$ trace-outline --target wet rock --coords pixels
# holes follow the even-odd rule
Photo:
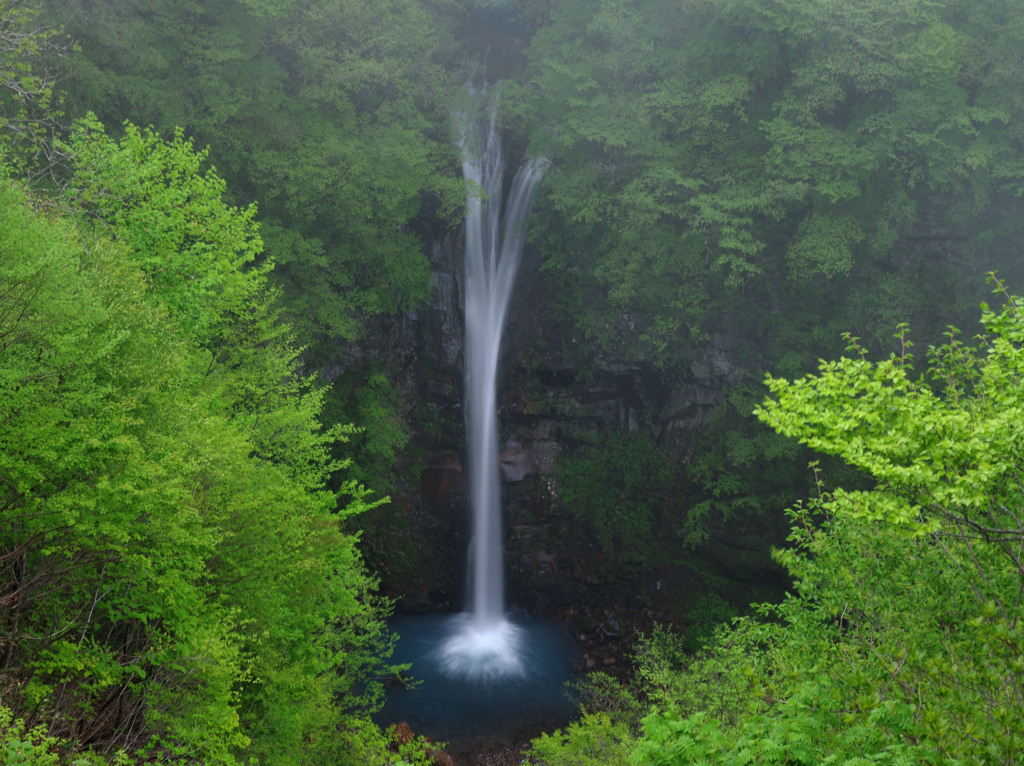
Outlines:
[[[457,385],[455,381],[452,377],[445,375],[438,375],[428,380],[426,384],[427,392],[433,396],[444,399],[454,399],[457,395]]]
[[[456,766],[453,757],[444,751],[436,749],[429,749],[425,752],[431,760],[431,762],[437,766]]]
[[[539,474],[544,475],[552,475],[555,471],[556,463],[561,450],[560,445],[554,441],[542,441],[536,443],[533,449],[535,462]]]
[[[448,233],[435,242],[431,254],[434,287],[430,308],[434,315],[435,326],[431,334],[436,340],[436,352],[440,362],[447,368],[455,368],[462,353],[463,337],[463,328],[460,310],[460,278],[462,270],[460,251],[462,246],[458,236],[452,233]]]
[[[560,449],[557,443],[553,441],[534,441],[522,442],[510,438],[499,457],[502,474],[505,481],[513,482],[520,481],[528,476],[542,474],[550,474],[554,471],[556,459]]]
[[[499,462],[503,478],[507,481],[520,481],[528,475],[538,473],[536,462],[530,451],[517,441],[510,440],[499,456]]]
[[[534,552],[533,559],[536,571],[541,572],[554,572],[557,568],[557,559],[553,555],[542,550]]]
[[[593,633],[600,627],[601,622],[598,616],[594,614],[587,614],[581,619],[579,625],[580,630],[585,633]]]
[[[678,385],[672,388],[667,401],[662,408],[659,416],[662,421],[669,421],[683,419],[693,414],[694,409],[715,406],[721,401],[720,391],[708,386],[691,384],[689,385]]]
[[[698,383],[719,388],[724,384],[732,384],[740,382],[745,375],[745,370],[734,363],[725,350],[720,347],[710,347],[703,352],[700,358],[691,364],[690,369],[692,376]]]
[[[413,614],[420,614],[435,611],[437,606],[434,599],[430,593],[426,592],[418,592],[420,593],[404,594],[398,602],[397,606],[402,613]]]
[[[400,746],[405,745],[415,737],[408,723],[403,721],[395,725],[393,735],[395,742]]]
[[[450,457],[442,462],[428,467],[421,474],[420,491],[436,505],[442,507],[452,495],[465,493],[467,488],[467,481],[460,461],[454,457]]]
[[[622,636],[625,619],[621,614],[613,614],[606,619],[600,626],[600,631],[605,637],[614,639]]]

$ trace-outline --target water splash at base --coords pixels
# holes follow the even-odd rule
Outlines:
[[[502,617],[503,628],[473,635],[470,615],[432,614],[399,616],[388,621],[389,629],[399,637],[390,661],[397,664],[412,664],[411,675],[418,683],[408,686],[399,682],[387,687],[385,706],[373,717],[382,727],[404,721],[415,731],[463,748],[487,749],[493,744],[566,726],[577,710],[565,692],[572,668],[580,663],[580,648],[569,625],[540,620],[515,611]],[[514,644],[516,661],[507,662],[505,649]],[[450,645],[455,651],[453,669],[444,656]]]
[[[449,677],[472,681],[493,681],[523,676],[525,672],[522,653],[523,635],[522,629],[505,619],[482,621],[470,614],[462,614],[451,618],[451,633],[443,643],[438,654],[438,665],[442,672]]]

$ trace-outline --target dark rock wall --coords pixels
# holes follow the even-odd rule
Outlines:
[[[751,351],[752,342],[725,331],[713,333],[688,363],[669,375],[652,367],[631,317],[620,317],[615,351],[602,350],[553,314],[557,296],[550,294],[535,253],[526,253],[503,346],[499,388],[507,589],[510,606],[541,612],[572,610],[585,614],[620,614],[645,610],[666,621],[684,621],[687,596],[700,589],[703,573],[739,583],[736,601],[743,601],[743,587],[781,580],[768,551],[785,540],[788,524],[781,512],[727,526],[713,523],[708,540],[695,552],[688,549],[674,527],[659,528],[660,563],[644,566],[607,555],[558,491],[559,462],[608,435],[625,432],[640,433],[655,443],[682,475],[730,386],[759,377],[766,363]],[[398,600],[399,610],[461,609],[465,585],[466,550],[469,541],[463,409],[462,232],[458,229],[439,236],[429,252],[436,286],[429,306],[415,314],[382,322],[359,353],[384,359],[410,405],[404,415],[412,431],[412,444],[386,517],[378,518],[378,536],[367,535],[371,544],[397,535],[406,565],[397,566],[386,556],[376,557],[384,591]],[[953,259],[961,249],[958,237],[937,223],[916,233],[900,247],[906,273],[921,275],[926,264]],[[684,482],[672,502],[673,519],[685,518],[694,497]]]
[[[729,326],[727,317],[684,365],[669,374],[652,367],[642,335],[643,318],[621,314],[602,349],[553,314],[558,296],[551,295],[535,253],[526,252],[504,341],[499,393],[507,583],[509,605],[537,612],[565,610],[608,617],[595,622],[605,630],[623,614],[644,611],[672,621],[684,619],[679,606],[699,585],[702,572],[748,584],[780,578],[767,552],[784,541],[788,525],[781,511],[728,526],[712,521],[709,537],[698,552],[689,551],[672,525],[658,529],[659,564],[639,565],[607,555],[558,492],[559,461],[612,433],[639,433],[656,443],[682,476],[729,388],[745,380],[759,379],[766,364],[757,322]],[[435,287],[430,305],[415,314],[381,321],[364,344],[339,361],[340,368],[371,358],[385,364],[407,405],[402,414],[412,431],[411,445],[402,459],[390,506],[370,519],[364,541],[382,579],[383,590],[405,611],[461,609],[465,583],[466,550],[469,541],[463,409],[462,231],[437,233],[429,252]],[[964,240],[937,201],[935,215],[927,215],[886,267],[907,281],[926,279],[945,268],[959,287],[968,273],[984,289],[978,266],[963,263]],[[479,76],[493,82],[520,65],[523,40],[480,16],[469,31],[483,63]],[[684,480],[672,502],[671,518],[685,518],[693,499]],[[945,327],[950,300],[929,301]],[[764,306],[761,313],[783,312],[783,307]]]
[[[527,257],[513,301],[513,315],[503,343],[499,396],[507,584],[509,605],[540,613],[562,610],[619,613],[642,600],[654,612],[667,613],[696,576],[686,566],[660,565],[645,568],[605,554],[558,493],[558,461],[607,433],[640,432],[656,442],[678,467],[690,460],[697,438],[722,397],[723,387],[744,377],[724,338],[711,341],[685,372],[669,380],[643,358],[643,344],[623,342],[637,353],[603,354],[551,315],[553,301],[535,264]],[[462,342],[462,232],[447,232],[430,248],[435,288],[430,306],[400,321],[370,346],[387,350],[407,400],[416,404],[406,415],[412,429],[412,451],[422,457],[416,475],[392,493],[391,515],[381,521],[417,550],[415,566],[380,571],[384,592],[398,599],[399,610],[461,609],[465,583],[466,548],[469,540],[463,411]],[[767,558],[768,545],[781,541],[780,530],[768,526],[751,552],[749,538],[738,539],[734,550],[721,553],[718,568],[741,578],[775,573]],[[685,513],[686,495],[677,497],[677,514]],[[664,540],[668,544],[685,554],[681,541]],[[719,544],[727,550],[732,543],[726,535]]]

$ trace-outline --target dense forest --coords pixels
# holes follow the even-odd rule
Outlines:
[[[1024,304],[1024,38],[1024,2],[1016,0],[224,0],[0,0],[0,763],[390,764],[444,762],[423,738],[402,738],[372,722],[392,667],[386,619],[392,610],[458,608],[464,506],[457,254],[467,189],[452,132],[468,81],[499,85],[506,142],[547,166],[531,217],[526,294],[511,322],[501,403],[512,597],[526,608],[579,609],[629,656],[629,673],[592,672],[578,681],[579,720],[534,740],[529,757],[541,764],[1020,763],[1024,730]],[[621,601],[651,604],[642,623]]]

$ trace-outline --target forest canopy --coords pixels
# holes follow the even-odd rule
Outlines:
[[[948,238],[952,258],[977,276],[1016,261],[1015,242],[1024,178],[1020,81],[1014,63],[1024,39],[1020,4],[917,0],[848,3],[837,0],[699,0],[683,3],[654,0],[566,0],[528,4],[535,25],[510,110],[553,165],[533,226],[542,242],[549,275],[571,295],[569,320],[607,342],[608,313],[625,311],[637,317],[651,352],[668,364],[714,331],[754,330],[776,311],[787,313],[768,364],[805,347],[813,354],[840,351],[806,331],[823,320],[834,338],[847,329],[882,341],[898,322],[936,304],[935,292],[954,305],[963,298],[906,249],[908,237]],[[741,296],[747,312],[732,311]]]
[[[92,110],[115,132],[126,118],[166,136],[180,128],[202,146],[208,146],[234,200],[259,201],[266,255],[277,265],[270,280],[282,287],[290,318],[304,338],[355,339],[363,318],[422,306],[431,286],[421,237],[408,227],[425,199],[444,216],[452,216],[463,197],[447,129],[448,111],[467,74],[452,33],[467,9],[455,1],[426,4],[409,0],[368,3],[356,0],[311,3],[234,0],[212,4],[155,0],[68,2],[45,3],[48,16],[71,32],[82,49],[74,62],[77,74],[69,103],[73,111]]]
[[[791,509],[790,547],[775,553],[794,581],[782,603],[758,605],[758,614],[724,625],[698,655],[688,657],[670,635],[656,632],[638,655],[637,701],[587,709],[580,723],[534,742],[534,754],[549,766],[583,763],[652,764],[860,764],[1019,763],[1024,707],[1024,513],[1022,507],[1020,396],[1024,366],[1024,300],[1008,295],[1000,283],[997,292],[1004,305],[981,316],[986,335],[969,344],[951,332],[946,344],[928,349],[923,375],[916,370],[905,330],[903,351],[879,362],[870,362],[856,342],[847,358],[821,363],[818,372],[793,381],[769,376],[770,397],[756,410],[760,420],[825,454],[838,456],[873,478],[874,488],[859,490],[827,487],[828,475],[815,469],[819,495]]]
[[[150,0],[76,2],[43,2],[49,22],[64,25],[78,43],[67,108],[76,117],[91,109],[114,134],[125,118],[170,136],[178,127],[209,151],[235,202],[258,202],[265,246],[290,317],[318,365],[330,364],[330,344],[363,337],[374,318],[425,306],[432,286],[424,239],[458,222],[463,196],[450,118],[469,77],[502,77],[507,127],[551,163],[530,225],[564,321],[610,354],[639,343],[654,362],[671,370],[687,363],[716,332],[769,338],[746,349],[766,363],[806,368],[817,356],[842,351],[834,339],[847,330],[881,341],[900,320],[971,322],[985,271],[1017,268],[1013,247],[1022,213],[1021,93],[1015,61],[1024,39],[1019,3],[911,0],[844,3],[837,0],[522,0],[518,25],[496,22],[495,2],[389,0],[385,4],[338,0],[314,4],[231,0],[211,6]],[[624,313],[636,329],[626,339],[609,330]],[[915,238],[934,243],[927,254],[907,246]],[[954,305],[956,316],[943,318],[936,305]]]
[[[789,510],[793,534],[776,556],[792,585],[789,597],[720,631],[701,653],[658,630],[637,656],[638,683],[620,708],[585,707],[580,722],[534,745],[544,763],[822,763],[1019,762],[1022,697],[1020,450],[1021,258],[1024,217],[1024,3],[1020,0],[228,0],[0,0],[0,746],[34,762],[383,763],[413,759],[370,721],[389,671],[388,608],[359,547],[421,569],[425,555],[397,524],[357,521],[392,489],[420,486],[414,429],[459,431],[434,410],[411,423],[426,388],[391,340],[417,342],[415,317],[434,309],[441,243],[457,242],[465,193],[451,119],[468,81],[501,78],[501,119],[510,145],[547,161],[529,230],[547,328],[567,350],[547,372],[592,382],[597,364],[650,376],[652,391],[687,385],[716,405],[686,415],[703,430],[671,462],[650,408],[626,412],[622,434],[588,434],[560,463],[561,498],[601,551],[639,569],[680,539],[697,547],[712,525]],[[710,348],[743,362],[727,390],[708,393],[693,381]],[[938,328],[975,322],[985,274],[997,270],[1000,306],[983,309],[980,339]],[[884,357],[898,322],[918,328],[927,352],[915,359],[899,326],[900,353]],[[459,386],[437,374],[431,391]]]
[[[225,203],[225,183],[180,132],[168,141],[126,122],[121,140],[111,139],[92,117],[50,147],[71,169],[60,190],[25,186],[21,159],[3,168],[0,196],[0,582],[0,692],[5,751],[42,764],[59,752],[79,763],[121,750],[152,758],[228,764],[246,760],[285,764],[316,756],[334,763],[383,761],[387,739],[366,717],[380,702],[375,678],[385,672],[388,642],[382,619],[385,609],[342,520],[377,503],[353,480],[331,492],[326,483],[345,469],[330,453],[352,427],[321,425],[324,389],[302,371],[293,330],[280,321],[276,291],[267,284],[267,268],[252,267],[264,251],[253,210]],[[5,28],[52,40],[18,4],[4,4]],[[18,153],[39,136],[9,129],[3,134],[9,158],[48,156]],[[25,46],[5,65],[17,75],[41,46]],[[47,104],[49,82],[29,78],[36,104]]]

